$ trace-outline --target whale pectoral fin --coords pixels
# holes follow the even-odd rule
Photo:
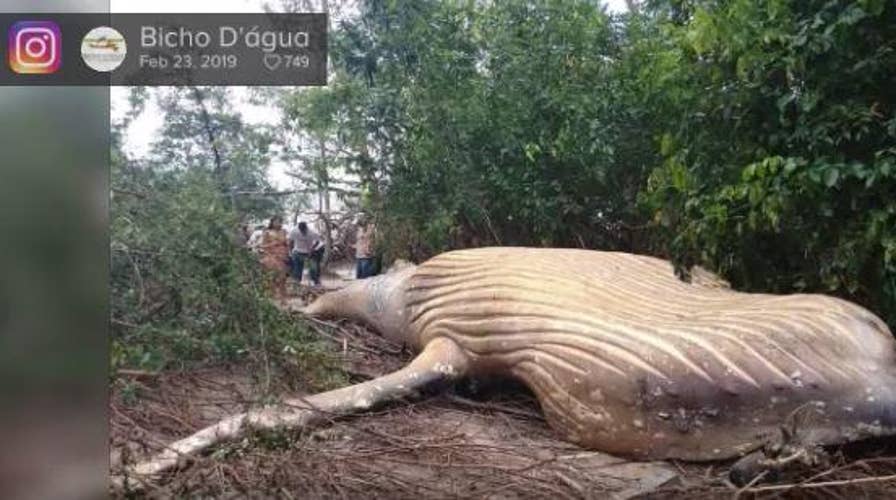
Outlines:
[[[468,364],[467,356],[452,340],[437,338],[427,344],[421,353],[405,367],[395,372],[358,384],[306,397],[292,398],[241,414],[229,417],[190,436],[175,442],[151,460],[127,468],[123,475],[113,476],[113,487],[129,490],[141,489],[152,477],[176,467],[189,458],[217,444],[241,437],[252,430],[280,430],[308,428],[324,424],[336,418],[362,412],[383,404],[410,396],[431,385],[460,378],[466,373]]]

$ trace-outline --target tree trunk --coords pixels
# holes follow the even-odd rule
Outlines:
[[[325,269],[329,261],[332,250],[332,230],[329,179],[329,172],[327,166],[327,160],[325,142],[322,138],[320,141],[320,153],[321,159],[320,182],[319,211],[323,224],[323,228],[325,243],[325,250],[323,258],[321,262],[321,268]]]
[[[203,129],[212,151],[215,165],[214,170],[222,194],[229,194],[229,197],[232,209],[236,209],[236,198],[229,188],[227,180],[227,168],[224,164],[218,147],[217,140],[211,121],[211,117],[205,102],[205,98],[198,86],[191,87],[194,99],[200,108]]]

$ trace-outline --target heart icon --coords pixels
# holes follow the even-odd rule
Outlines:
[[[274,53],[265,54],[263,61],[264,65],[271,71],[275,71],[282,63],[282,56]]]

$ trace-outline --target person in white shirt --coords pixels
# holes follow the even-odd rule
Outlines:
[[[319,237],[314,231],[310,230],[305,222],[299,222],[296,228],[291,231],[289,235],[289,241],[291,248],[292,264],[293,277],[301,284],[305,261],[308,261],[310,279],[314,285],[320,285],[320,262],[323,254],[324,246]]]
[[[265,225],[258,225],[255,229],[250,236],[246,244],[249,249],[254,252],[258,252],[258,246],[260,245],[264,230]]]

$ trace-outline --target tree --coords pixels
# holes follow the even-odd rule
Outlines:
[[[155,95],[157,103],[163,114],[164,124],[151,150],[149,161],[153,169],[174,169],[204,171],[211,174],[217,184],[220,195],[228,199],[237,214],[243,217],[268,217],[279,210],[279,201],[273,198],[255,197],[239,194],[270,191],[271,187],[267,177],[273,133],[265,126],[247,126],[239,114],[231,109],[233,97],[226,87],[189,87],[159,89]]]
[[[896,86],[896,6],[884,1],[778,2],[733,1],[729,2],[663,2],[655,21],[674,43],[639,63],[667,76],[666,91],[678,96],[680,109],[660,130],[664,164],[656,169],[645,193],[645,204],[666,231],[660,241],[681,263],[704,262],[726,274],[739,287],[751,290],[782,291],[817,291],[837,294],[864,304],[887,317],[892,325],[896,318],[896,206],[892,194],[896,190]],[[691,14],[684,19],[667,13],[683,8]],[[668,61],[675,61],[679,67],[666,71]]]
[[[113,125],[112,173],[110,226],[111,268],[112,366],[154,370],[198,361],[248,359],[270,375],[273,363],[282,368],[326,368],[328,362],[305,329],[269,303],[263,273],[255,259],[241,244],[240,223],[279,211],[279,198],[244,196],[248,193],[268,191],[269,130],[245,124],[240,115],[230,109],[231,96],[222,88],[148,90],[136,88],[131,97],[132,112],[126,113],[124,122]],[[132,158],[120,148],[128,123],[150,99],[156,99],[166,120],[147,158]]]
[[[365,2],[358,22],[344,23],[334,39],[334,64],[364,85],[366,97],[358,100],[364,106],[371,156],[382,193],[382,209],[394,236],[404,234],[417,241],[400,241],[395,251],[401,255],[404,244],[419,248],[418,258],[444,249],[474,243],[580,245],[630,248],[631,242],[624,228],[641,224],[641,214],[634,208],[638,190],[657,156],[650,151],[651,131],[640,122],[647,118],[636,105],[633,89],[612,77],[619,69],[614,57],[619,50],[618,26],[594,4],[565,1],[478,3],[413,1],[392,3]]]

